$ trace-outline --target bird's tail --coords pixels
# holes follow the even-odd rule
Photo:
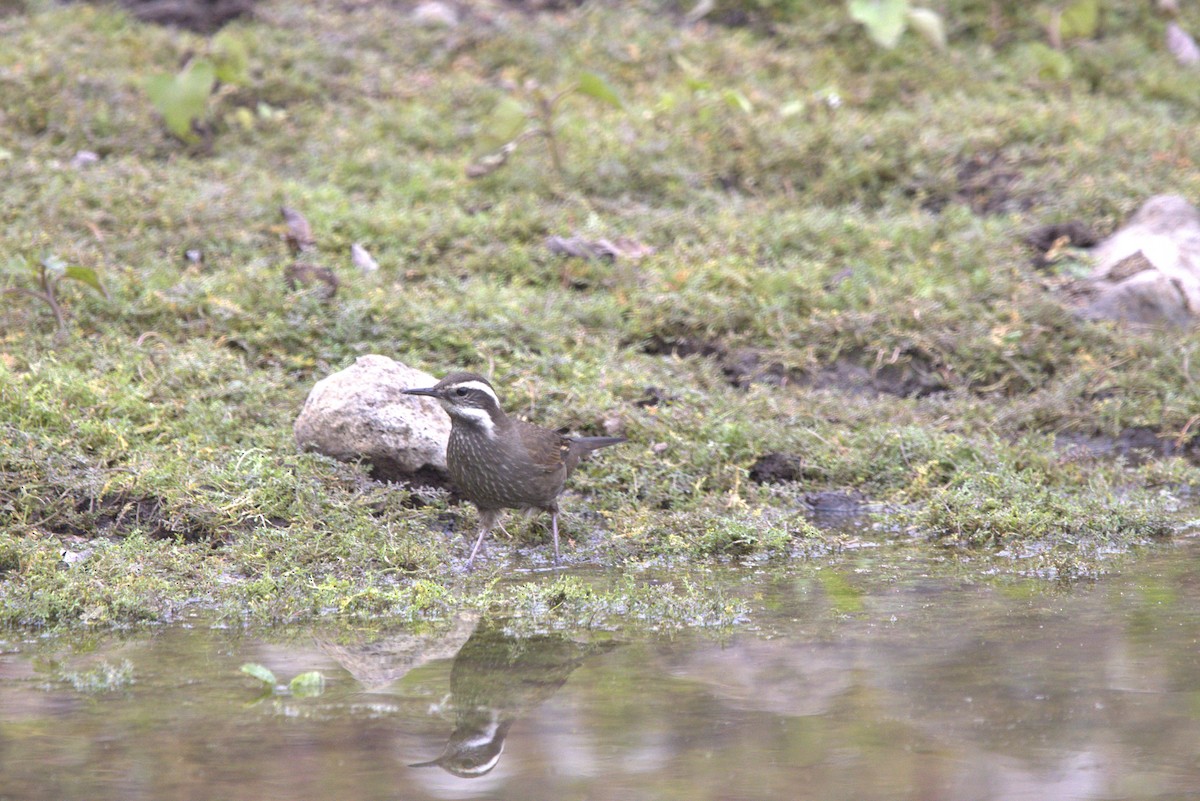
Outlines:
[[[628,438],[622,437],[594,436],[596,437],[580,437],[571,439],[571,449],[581,455],[606,447],[626,442]]]

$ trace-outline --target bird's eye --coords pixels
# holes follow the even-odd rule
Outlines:
[[[460,387],[455,390],[455,394],[459,397],[464,397],[468,394],[468,390],[464,387]]]

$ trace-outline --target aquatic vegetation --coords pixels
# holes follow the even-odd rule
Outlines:
[[[124,660],[116,664],[105,661],[87,669],[78,671],[68,670],[61,671],[58,675],[59,679],[70,684],[75,691],[86,694],[95,694],[108,693],[129,687],[135,683],[134,666],[129,660]]]
[[[320,671],[307,671],[297,674],[285,685],[279,684],[274,673],[263,665],[255,663],[246,663],[239,668],[241,672],[259,681],[263,686],[263,693],[262,698],[273,696],[288,695],[300,698],[316,697],[321,695],[325,688],[325,679]]]

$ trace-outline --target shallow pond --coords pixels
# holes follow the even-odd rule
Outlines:
[[[980,580],[886,547],[831,563],[763,573],[748,595],[753,611],[748,625],[727,633],[544,632],[515,637],[504,621],[468,614],[426,630],[365,633],[285,630],[252,635],[193,624],[82,640],[0,633],[0,799],[596,799],[1200,799],[1200,543],[1187,541],[1143,554],[1097,582],[1061,587],[1042,580]],[[309,670],[325,676],[324,690],[311,696],[272,692],[238,669],[248,661],[271,669],[281,685]]]

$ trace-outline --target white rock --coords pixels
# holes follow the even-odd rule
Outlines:
[[[1090,280],[1096,295],[1087,311],[1090,316],[1119,319],[1146,324],[1165,322],[1181,324],[1200,316],[1200,212],[1183,197],[1161,194],[1150,199],[1132,216],[1127,224],[1097,246],[1093,253],[1097,263]],[[1130,265],[1141,268],[1129,273]]]
[[[456,27],[459,21],[458,13],[454,6],[438,0],[428,0],[419,4],[412,12],[412,18],[418,24],[428,26],[442,26],[450,28]]]
[[[86,150],[80,150],[74,155],[70,161],[70,166],[77,169],[85,168],[100,161],[100,156],[94,152]]]
[[[1178,63],[1185,66],[1193,66],[1200,63],[1200,48],[1192,37],[1175,22],[1170,22],[1167,27],[1165,35],[1165,40],[1167,48],[1175,57]]]
[[[433,386],[438,379],[382,355],[368,355],[357,358],[355,364],[316,382],[293,426],[298,446],[344,461],[363,459],[372,464],[374,476],[388,481],[416,476],[430,483],[429,469],[444,476],[446,468],[445,452],[450,430],[450,420],[437,402],[432,399],[401,394],[404,389]]]
[[[378,271],[379,267],[378,263],[370,254],[362,244],[358,243],[353,243],[351,247],[351,254],[352,262],[363,274],[370,274]]]

